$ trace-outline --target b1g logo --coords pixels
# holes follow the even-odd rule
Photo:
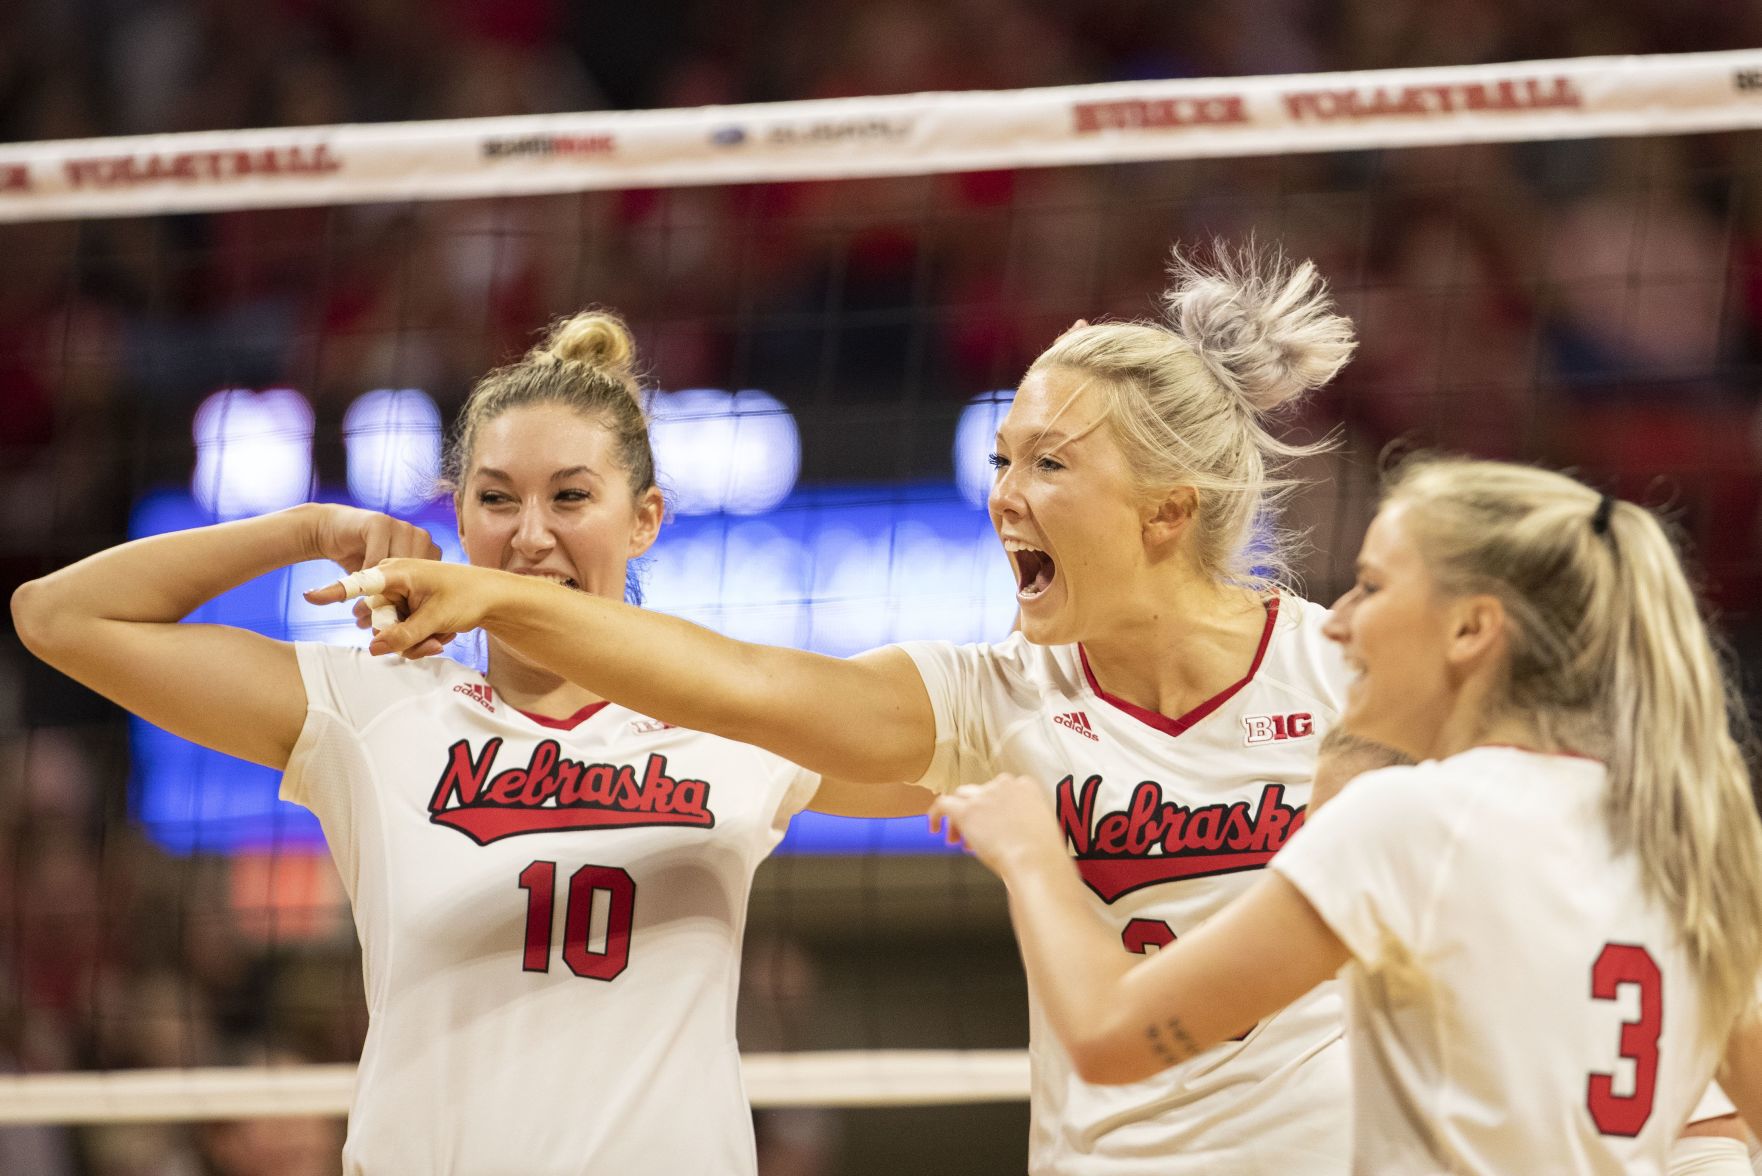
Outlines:
[[[1308,738],[1314,734],[1313,720],[1309,713],[1294,713],[1283,715],[1253,715],[1244,717],[1245,735],[1245,744],[1250,746],[1268,743]]]

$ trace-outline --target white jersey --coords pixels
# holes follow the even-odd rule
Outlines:
[[[1486,746],[1419,767],[1385,769],[1356,778],[1281,854],[1272,866],[1296,886],[1349,949],[1347,1039],[1353,1066],[1356,1171],[1364,1173],[1658,1173],[1717,1063],[1714,1046],[1700,1042],[1700,993],[1670,918],[1643,888],[1637,857],[1613,850],[1604,815],[1606,769],[1589,759]]]
[[[662,724],[614,705],[599,704],[564,722],[527,716],[496,696],[480,675],[441,657],[412,663],[304,642],[296,650],[308,700],[307,719],[283,779],[282,796],[317,813],[354,909],[370,1016],[344,1154],[345,1173],[668,1176],[755,1172],[754,1141],[734,1033],[740,947],[752,874],[818,786],[818,777],[757,748]]]
[[[1320,740],[1339,712],[1345,672],[1337,650],[1321,633],[1325,609],[1287,596],[1269,601],[1267,626],[1252,668],[1243,680],[1178,720],[1146,712],[1099,689],[1078,646],[1037,647],[1018,635],[998,645],[906,644],[930,694],[937,725],[937,751],[923,784],[941,792],[1006,771],[1042,779],[1053,791],[1058,817],[1097,910],[1131,951],[1149,952],[1189,932],[1247,889],[1305,817]],[[1030,1170],[1038,1176],[1157,1176],[1225,1172],[1235,1176],[1332,1176],[1348,1169],[1347,1086],[1339,998],[1330,983],[1228,1043],[1134,1085],[1101,1087],[1081,1081],[1030,991],[1032,1072]]]

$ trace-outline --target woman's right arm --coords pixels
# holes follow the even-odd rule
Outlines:
[[[292,646],[235,627],[178,623],[207,600],[260,575],[305,560],[329,557],[351,570],[389,555],[439,555],[425,531],[382,515],[330,505],[305,505],[270,515],[146,538],[108,549],[18,588],[10,601],[15,628],[25,646],[44,661],[149,722],[206,747],[279,769],[285,766],[305,720],[306,698]]]

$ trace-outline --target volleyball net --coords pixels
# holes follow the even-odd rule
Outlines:
[[[1374,496],[1376,455],[1393,440],[1574,467],[1607,488],[1675,511],[1740,644],[1762,579],[1757,365],[1762,339],[1762,51],[1328,75],[1168,81],[673,110],[71,141],[0,146],[0,334],[8,586],[117,540],[322,498],[384,509],[426,524],[458,559],[449,503],[432,494],[442,430],[477,375],[526,347],[549,318],[600,303],[631,319],[652,388],[657,458],[673,516],[641,574],[647,603],[740,636],[843,654],[906,638],[994,639],[1010,630],[1014,585],[983,511],[988,443],[1015,379],[1074,319],[1152,315],[1169,244],[1254,235],[1318,263],[1362,335],[1358,359],[1289,426],[1309,439],[1341,426],[1346,445],[1309,463],[1289,520],[1311,536],[1299,566],[1311,596],[1342,587]],[[0,764],[0,1069],[0,1123],[201,1120],[345,1112],[364,1020],[353,926],[313,821],[275,799],[275,777],[121,718],[11,647],[4,669],[15,711]],[[1026,1093],[1024,993],[999,889],[984,872],[907,823],[804,818],[760,875],[749,928],[741,1025],[755,1105],[781,1107],[1018,1100]],[[348,618],[305,606],[299,592],[335,574],[312,564],[243,587],[197,614],[282,637],[357,642]]]

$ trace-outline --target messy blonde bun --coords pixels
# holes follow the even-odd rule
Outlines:
[[[443,466],[444,482],[456,492],[468,473],[476,438],[484,424],[515,408],[543,404],[562,404],[604,425],[615,436],[617,453],[629,476],[633,494],[640,494],[655,485],[654,463],[642,393],[636,374],[636,349],[631,332],[621,318],[610,311],[585,310],[554,322],[543,342],[531,349],[520,361],[490,371],[479,380],[462,409]]]
[[[1270,524],[1278,500],[1294,486],[1279,474],[1289,461],[1332,448],[1332,438],[1309,445],[1288,444],[1268,432],[1266,417],[1332,377],[1348,360],[1355,346],[1351,322],[1333,311],[1324,283],[1312,263],[1291,264],[1278,253],[1249,245],[1233,250],[1220,244],[1204,266],[1177,250],[1170,264],[1171,286],[1163,296],[1168,322],[1097,323],[1079,326],[1061,336],[1029,369],[1065,368],[1089,378],[1103,394],[1107,419],[1145,493],[1192,485],[1200,494],[1195,553],[1202,567],[1216,579],[1263,589],[1286,577],[1285,539]]]
[[[1253,409],[1264,414],[1329,381],[1348,362],[1356,345],[1351,321],[1333,312],[1325,283],[1311,261],[1293,264],[1278,253],[1259,255],[1252,244],[1235,251],[1219,246],[1212,267],[1204,268],[1176,249],[1169,265],[1171,285],[1162,297],[1173,331],[1187,342],[1222,388],[1243,399]]]

